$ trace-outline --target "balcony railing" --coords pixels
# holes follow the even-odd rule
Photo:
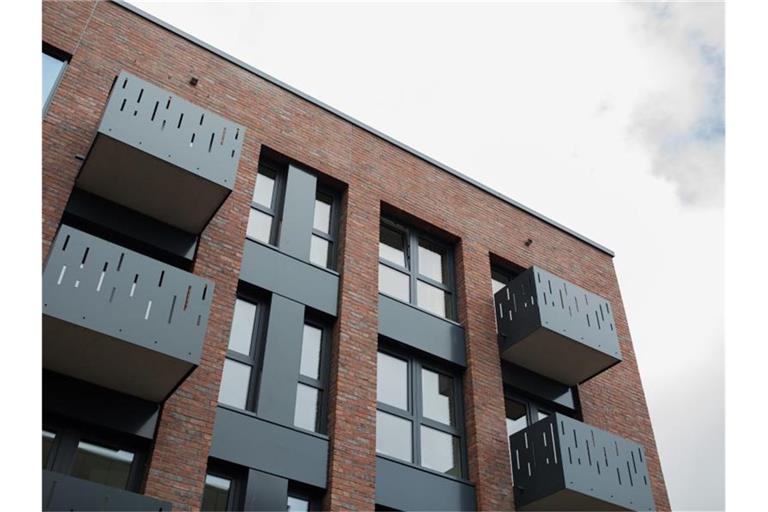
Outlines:
[[[516,509],[524,510],[654,510],[654,504],[644,451],[639,444],[559,414],[554,414],[509,437]]]
[[[495,293],[496,312],[500,338],[500,350],[502,358],[532,371],[568,385],[575,385],[589,379],[621,361],[621,354],[611,307],[607,300],[537,267],[532,267],[516,277],[508,286]]]
[[[245,131],[242,126],[195,105],[165,90],[126,72],[121,72],[114,84],[95,138],[77,180],[77,185],[83,189],[193,234],[200,234],[233,188]]]
[[[105,387],[156,402],[162,402],[199,362],[214,288],[213,283],[184,271],[70,227],[63,224],[51,248],[43,277],[43,363],[48,369]]]
[[[57,511],[64,510],[91,511],[154,511],[163,512],[171,510],[171,504],[151,497],[58,473],[43,470],[43,510]]]

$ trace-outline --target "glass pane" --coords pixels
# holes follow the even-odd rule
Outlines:
[[[443,250],[437,246],[425,240],[419,240],[418,259],[419,273],[434,280],[442,283],[446,283],[445,274],[445,266]]]
[[[376,452],[410,462],[412,461],[411,426],[411,422],[393,415],[385,413],[377,410]]]
[[[505,400],[507,435],[509,436],[527,427],[527,409],[525,405],[514,400],[507,399]]]
[[[306,500],[290,496],[288,496],[286,510],[293,512],[309,512],[309,502]]]
[[[539,421],[545,419],[548,417],[549,417],[549,413],[539,410],[537,410],[537,415],[536,413],[537,421]]]
[[[47,467],[50,456],[51,449],[53,445],[55,438],[55,434],[49,431],[43,430],[42,433],[42,453],[43,455],[42,466],[44,470]]]
[[[81,441],[79,441],[72,472],[72,476],[122,489],[127,488],[131,464],[135,454],[122,450],[117,450]]]
[[[206,511],[226,511],[228,503],[231,486],[231,480],[224,478],[208,474],[205,479],[204,491],[201,510]]]
[[[448,309],[448,295],[445,291],[428,284],[422,281],[417,281],[417,305],[422,308],[441,317],[445,317]]]
[[[377,358],[377,401],[383,403],[408,411],[408,365],[406,361],[391,356],[378,351]]]
[[[253,193],[253,201],[268,208],[272,208],[272,201],[275,182],[274,178],[262,173],[258,173],[256,179],[256,181]]]
[[[492,291],[495,296],[496,291],[497,292],[506,286],[506,283],[505,283],[494,278],[492,278]]]
[[[428,468],[444,473],[459,477],[461,476],[460,461],[460,443],[458,438],[449,434],[427,427],[421,425],[421,465]]]
[[[390,228],[386,226],[381,226],[380,231],[379,256],[381,258],[404,267],[406,266],[405,259],[405,250],[406,246],[403,233]]]
[[[321,232],[328,234],[330,233],[330,224],[331,204],[323,199],[318,198],[315,200],[314,213],[313,228]]]
[[[44,53],[42,55],[42,64],[43,68],[42,75],[43,82],[42,93],[42,106],[44,107],[50,96],[53,91],[54,86],[65,63],[58,59]]]
[[[229,341],[229,349],[246,355],[250,355],[251,349],[251,344],[256,312],[256,305],[236,298],[236,300],[234,312]]]
[[[229,359],[225,359],[219,395],[219,402],[242,409],[246,408],[247,397],[251,371],[251,367],[247,365]]]
[[[318,402],[320,393],[318,389],[299,383],[297,387],[297,393],[295,406],[294,425],[298,427],[313,431],[317,431]]]
[[[410,279],[408,275],[390,268],[380,263],[379,268],[379,291],[405,302],[410,302]]]
[[[302,375],[315,379],[319,379],[320,371],[320,357],[322,334],[322,330],[310,325],[304,325],[302,340],[300,371]]]
[[[247,227],[247,237],[266,243],[270,243],[270,238],[272,223],[272,217],[258,210],[251,208],[249,215],[249,219]]]
[[[315,264],[325,267],[328,267],[328,258],[330,243],[326,240],[312,234],[311,240],[310,253],[310,261]]]
[[[421,376],[422,380],[422,394],[423,416],[445,424],[450,425],[454,424],[454,409],[455,405],[454,401],[453,382],[453,378],[422,368]]]

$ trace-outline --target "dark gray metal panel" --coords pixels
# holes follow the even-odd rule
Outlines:
[[[218,49],[122,0],[111,0],[111,1],[161,27],[220,57],[225,60],[309,102],[351,124],[378,137],[428,163],[515,207],[577,239],[599,250],[612,257],[615,255],[613,251],[516,201],[488,187],[473,179],[389,136],[314,98],[254,67]]]
[[[280,233],[278,245],[283,252],[301,260],[309,260],[310,245],[313,223],[317,181],[316,177],[292,165],[289,165],[286,182],[282,217],[280,227]]]
[[[150,246],[156,247],[188,262],[193,262],[197,245],[197,237],[181,230],[129,209],[85,191],[74,188],[66,207],[66,212],[71,215],[133,239]]]
[[[162,401],[198,363],[206,330],[214,283],[70,227],[63,224],[52,246],[43,276],[43,345],[44,367],[106,387],[154,401]]]
[[[333,316],[337,316],[339,277],[336,273],[294,258],[273,247],[246,239],[240,275],[241,280]]]
[[[324,436],[314,435],[261,419],[250,413],[237,411],[219,405],[217,411],[210,456],[219,459],[262,471],[291,480],[325,489],[327,479],[328,441]]]
[[[556,381],[547,378],[506,361],[502,361],[502,372],[503,380],[505,384],[524,391],[536,396],[563,406],[575,410],[576,404],[572,388]]]
[[[445,477],[388,459],[381,457],[376,457],[376,504],[401,510],[468,511],[476,510],[476,499],[474,486],[468,483]]]
[[[503,359],[567,385],[575,385],[589,379],[621,361],[621,354],[610,305],[608,301],[537,267],[532,267],[522,273],[495,294],[497,322],[501,336],[500,351]]]
[[[123,71],[118,76],[112,88],[95,138],[77,179],[78,186],[93,193],[194,234],[200,233],[232,190],[239,161],[244,135],[244,127],[197,106],[151,83]]]
[[[547,507],[557,506],[559,510],[603,510],[608,503],[611,508],[630,510],[653,510],[654,504],[643,448],[636,443],[562,415],[558,413],[536,423],[510,437],[511,452],[515,489],[515,499],[520,509],[538,509],[537,502],[547,500]],[[557,494],[558,500],[551,499]],[[561,493],[562,489],[570,492]]]
[[[94,511],[171,511],[171,503],[147,496],[49,471],[43,470],[42,502],[44,510],[58,511],[63,510]]]
[[[155,403],[143,400],[44,370],[42,384],[43,414],[50,413],[109,428],[148,439],[153,440],[160,407]]]
[[[410,346],[466,368],[466,359],[464,329],[459,325],[432,315],[412,306],[380,294],[379,299],[379,333],[386,337]]]
[[[244,511],[276,511],[285,510],[287,501],[288,483],[288,479],[261,472],[253,469],[249,469],[247,479]]]
[[[260,417],[280,423],[289,425],[293,425],[297,380],[299,372],[305,307],[301,304],[273,293],[269,311],[269,318],[262,362],[262,371],[258,391],[257,412]]]

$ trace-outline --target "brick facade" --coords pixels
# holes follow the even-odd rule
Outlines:
[[[459,320],[465,328],[468,367],[464,379],[469,478],[476,486],[478,510],[513,509],[505,424],[502,379],[494,325],[490,275],[490,254],[524,268],[535,264],[612,301],[624,362],[579,387],[582,409],[586,422],[644,444],[658,509],[670,508],[613,263],[609,255],[346,121],[111,2],[43,2],[43,41],[73,54],[43,122],[43,251],[51,244],[80,165],[76,155],[87,154],[113,79],[122,70],[129,71],[248,128],[234,191],[202,234],[194,272],[215,282],[216,287],[201,364],[164,405],[145,485],[145,493],[172,502],[177,509],[195,509],[199,507],[240,267],[248,213],[262,144],[347,184],[341,223],[338,270],[341,276],[339,315],[333,335],[329,407],[329,482],[324,507],[332,510],[373,509],[375,492],[375,439],[377,320],[377,241],[381,204],[401,210],[455,237]],[[200,80],[195,88],[188,83],[192,75]]]

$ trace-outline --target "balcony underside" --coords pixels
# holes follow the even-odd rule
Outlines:
[[[525,505],[519,506],[517,510],[528,511],[582,511],[586,512],[591,511],[603,511],[632,510],[589,496],[580,493],[569,489],[564,489],[554,494],[540,499]]]
[[[56,372],[123,393],[157,403],[163,402],[197,365],[164,354],[43,314],[43,367]]]

